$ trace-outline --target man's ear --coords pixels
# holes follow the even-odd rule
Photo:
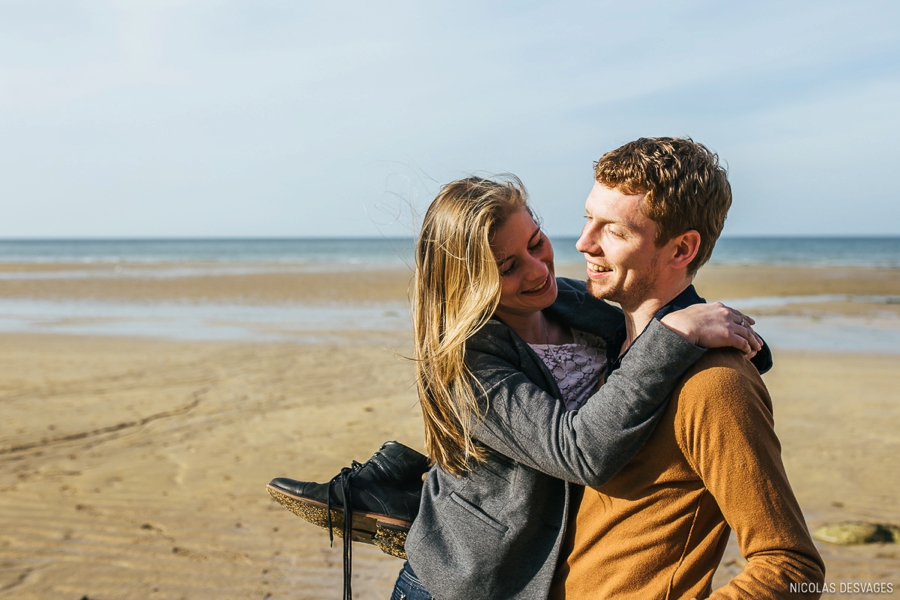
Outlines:
[[[674,238],[670,242],[673,246],[673,254],[671,255],[670,266],[675,269],[685,268],[691,263],[698,253],[701,240],[700,234],[695,230],[690,230]]]

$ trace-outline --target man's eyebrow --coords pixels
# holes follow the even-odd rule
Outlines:
[[[603,219],[592,216],[589,212],[585,216],[593,221],[602,225],[617,225],[622,226],[630,230],[635,230],[637,229],[631,221],[620,219],[603,218]]]

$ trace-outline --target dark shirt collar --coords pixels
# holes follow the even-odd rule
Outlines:
[[[671,301],[655,313],[654,318],[661,319],[666,315],[674,311],[683,309],[695,304],[706,303],[706,300],[698,295],[693,285],[690,285]]]
[[[686,289],[655,313],[654,318],[661,319],[671,312],[685,308],[692,305],[707,302],[696,291],[693,285],[689,285]],[[627,351],[619,355],[621,348],[627,337],[627,330],[624,321],[618,328],[612,341],[607,350],[608,366],[608,374],[618,368]],[[760,373],[765,373],[771,369],[773,365],[772,355],[768,345],[764,344],[762,348],[751,360]]]

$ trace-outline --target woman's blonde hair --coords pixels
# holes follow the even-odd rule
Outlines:
[[[491,318],[500,300],[500,275],[490,244],[494,232],[515,212],[527,206],[527,194],[521,182],[512,175],[498,181],[474,177],[453,182],[444,186],[426,212],[421,232],[416,244],[416,270],[412,305],[415,346],[417,386],[425,424],[425,444],[428,452],[438,465],[449,473],[460,475],[471,468],[472,461],[481,462],[485,451],[474,443],[471,435],[483,416],[483,410],[477,401],[470,372],[465,363],[465,342]]]

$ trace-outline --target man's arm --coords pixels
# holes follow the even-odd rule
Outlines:
[[[758,373],[734,351],[718,351],[690,370],[684,384],[674,392],[680,397],[676,420],[676,436],[681,449],[716,501],[725,519],[734,531],[742,554],[748,562],[743,572],[709,597],[716,600],[747,598],[757,599],[811,597],[819,598],[819,594],[797,594],[798,589],[820,589],[824,578],[824,565],[809,535],[802,513],[791,488],[781,459],[780,444],[775,433],[770,397]],[[804,584],[808,587],[797,588],[795,584]]]

